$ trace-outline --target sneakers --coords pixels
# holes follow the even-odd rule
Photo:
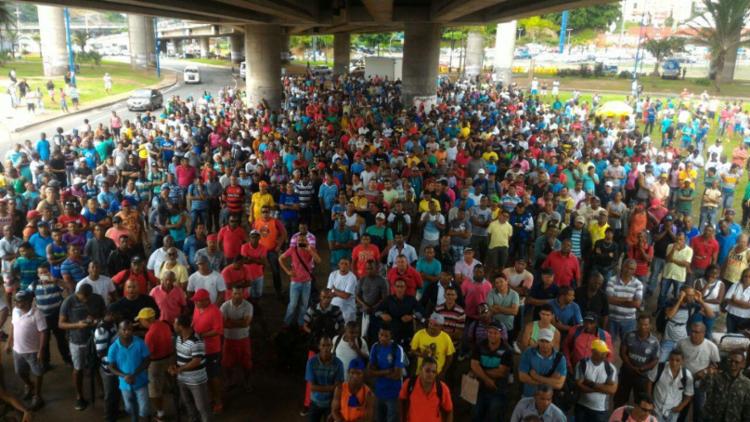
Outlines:
[[[305,406],[300,410],[299,415],[303,417],[304,417],[308,416],[309,412],[309,407],[307,406]]]
[[[85,410],[88,405],[88,402],[84,399],[78,399],[75,404],[74,408],[79,411],[81,411]]]

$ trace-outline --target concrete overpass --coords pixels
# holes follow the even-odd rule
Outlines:
[[[247,62],[247,95],[250,103],[255,104],[264,99],[274,108],[279,106],[281,94],[281,52],[287,50],[288,36],[292,34],[334,34],[334,73],[345,73],[349,67],[350,33],[404,30],[403,95],[406,104],[430,103],[435,100],[441,33],[446,26],[481,25],[606,2],[611,0],[303,0],[206,0],[194,1],[172,0],[32,0],[46,5],[125,12],[129,14],[132,64],[140,66],[149,66],[155,61],[153,17],[167,17],[209,23],[187,29],[191,38],[201,38],[201,50],[208,51],[208,36],[232,35],[232,58],[239,59],[243,49]],[[40,7],[40,22],[43,17],[55,19],[50,25],[42,24],[42,35],[59,26],[58,7]],[[499,31],[498,44],[514,44],[515,25]],[[165,37],[179,38],[179,31],[164,30]],[[474,43],[482,39],[474,36]]]

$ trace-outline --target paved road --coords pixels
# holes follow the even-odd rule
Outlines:
[[[0,158],[14,145],[27,139],[35,142],[42,131],[49,136],[54,133],[57,128],[61,127],[67,132],[83,124],[83,119],[88,118],[92,127],[96,127],[99,123],[104,123],[108,127],[112,109],[123,119],[133,119],[136,113],[128,111],[124,101],[116,104],[98,108],[90,111],[73,115],[36,126],[30,129],[19,132],[9,132],[4,126],[0,125]],[[180,72],[177,84],[162,91],[165,101],[175,94],[183,97],[191,95],[200,95],[205,90],[215,93],[223,86],[235,86],[235,76],[238,81],[243,82],[237,75],[233,75],[229,69],[224,69],[198,65],[201,72],[202,83],[186,85],[182,81],[181,73],[187,63],[180,61],[168,59],[162,61],[162,67]]]

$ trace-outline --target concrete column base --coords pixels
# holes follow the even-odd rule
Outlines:
[[[333,70],[335,75],[343,75],[348,73],[350,60],[351,40],[350,33],[346,32],[347,33],[338,33],[334,34],[334,66]]]
[[[208,58],[209,56],[209,39],[207,38],[200,38],[199,40],[200,52],[200,57],[203,58]]]
[[[436,95],[442,25],[435,23],[414,23],[406,26],[405,31],[403,62],[402,102],[407,107],[423,107],[428,111],[437,101]]]
[[[280,108],[282,91],[281,78],[281,55],[282,29],[280,25],[274,24],[246,24],[245,32],[246,84],[246,93],[248,106],[254,107],[261,103],[267,104],[271,109],[276,110]]]
[[[484,54],[484,38],[482,33],[474,31],[470,31],[467,36],[466,59],[466,63],[464,69],[464,75],[469,78],[475,78],[482,73]]]
[[[237,35],[233,35],[229,37],[230,45],[230,56],[232,64],[239,64],[244,58],[244,36],[239,34]]]
[[[40,31],[43,66],[44,75],[48,77],[64,75],[68,70],[68,56],[63,8],[51,6],[42,6],[37,6]]]
[[[512,67],[515,45],[517,23],[515,20],[508,22],[497,24],[495,51],[494,64],[494,69],[493,73],[496,81],[502,81],[505,86],[511,85],[512,77]]]
[[[154,68],[156,64],[156,50],[153,17],[129,14],[128,16],[129,36],[129,44],[131,64],[132,68]]]

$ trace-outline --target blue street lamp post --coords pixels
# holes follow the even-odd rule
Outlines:
[[[75,60],[74,53],[72,46],[72,37],[70,29],[70,16],[68,8],[64,8],[65,31],[66,35],[66,43],[68,52],[69,70],[71,73],[71,83],[74,87],[76,84]]]
[[[157,77],[160,78],[160,45],[161,41],[158,34],[157,23],[158,18],[154,17],[153,22],[154,26],[155,44],[155,60]]]

